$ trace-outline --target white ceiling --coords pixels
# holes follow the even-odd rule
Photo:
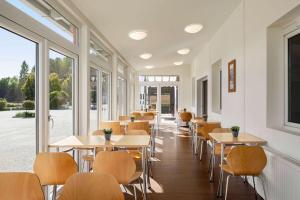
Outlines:
[[[185,64],[190,64],[201,48],[204,43],[210,39],[238,4],[241,0],[84,0],[72,0],[73,2],[105,36],[111,43],[136,69],[143,69],[147,65],[153,65],[156,67],[163,67],[172,66],[175,61],[184,61]],[[145,40],[137,41],[133,40],[128,37],[128,32],[135,29],[144,29],[148,31],[148,36]],[[204,29],[200,32],[196,34],[189,34],[184,31],[185,26],[192,23],[200,23],[204,25]],[[186,56],[177,54],[176,51],[182,48],[191,48],[191,53]],[[154,55],[150,60],[142,60],[139,55],[146,52]]]

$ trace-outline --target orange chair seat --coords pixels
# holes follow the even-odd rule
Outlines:
[[[138,150],[127,150],[127,151],[133,158],[138,160],[142,158],[142,153]]]

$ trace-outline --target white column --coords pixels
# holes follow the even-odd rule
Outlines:
[[[80,41],[81,46],[80,51],[79,69],[78,70],[79,74],[78,75],[79,81],[78,79],[79,89],[79,115],[77,119],[78,119],[79,125],[79,135],[84,135],[88,134],[89,126],[89,97],[90,99],[89,90],[89,43],[90,39],[89,28],[85,25],[81,27],[80,34],[81,34]]]
[[[111,94],[112,102],[111,100],[112,105],[111,107],[112,117],[113,121],[115,119],[117,119],[117,87],[118,71],[117,67],[118,62],[118,59],[116,54],[113,54],[112,63],[112,83]]]

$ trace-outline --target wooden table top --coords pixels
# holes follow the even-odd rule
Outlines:
[[[239,143],[248,144],[265,144],[266,142],[266,141],[251,134],[247,133],[239,133],[238,137],[233,137],[232,133],[209,133],[209,136],[218,143],[229,144],[235,144]]]
[[[203,124],[206,122],[204,120],[200,119],[193,119],[192,118],[191,123],[196,124]]]
[[[104,136],[71,136],[49,145],[49,147],[53,147],[78,148],[85,148],[106,147],[122,147],[133,148],[148,147],[150,144],[150,136],[148,135],[112,135],[111,137],[111,141],[106,141]]]

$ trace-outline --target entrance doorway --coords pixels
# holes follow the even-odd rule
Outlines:
[[[201,116],[207,119],[208,109],[208,82],[207,77],[204,77],[204,78],[197,80],[197,116]]]
[[[174,119],[175,114],[177,109],[177,87],[175,86],[164,86],[162,87],[161,88],[161,118],[168,119]]]

